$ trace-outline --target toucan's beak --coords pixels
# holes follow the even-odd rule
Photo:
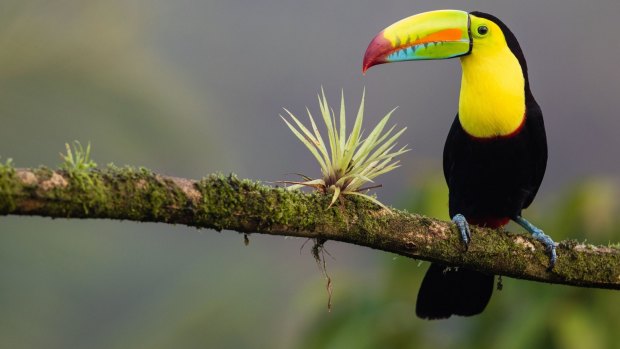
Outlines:
[[[371,67],[379,64],[402,61],[417,60],[446,59],[470,54],[472,42],[469,27],[469,14],[463,11],[455,10],[438,10],[418,14],[401,20],[384,29],[371,41],[364,55],[363,68],[364,73]]]

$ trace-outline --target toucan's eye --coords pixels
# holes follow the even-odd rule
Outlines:
[[[486,35],[489,31],[488,27],[484,25],[482,25],[477,28],[477,30],[478,34],[482,36]]]

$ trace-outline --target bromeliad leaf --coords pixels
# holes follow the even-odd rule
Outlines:
[[[391,171],[399,167],[399,161],[394,159],[410,150],[405,146],[395,151],[396,141],[407,128],[403,128],[394,133],[396,126],[392,126],[387,132],[383,132],[392,114],[396,108],[387,113],[365,139],[362,128],[364,113],[365,90],[364,90],[351,133],[347,139],[346,130],[346,110],[344,96],[342,91],[338,119],[327,101],[323,88],[318,96],[318,100],[322,119],[326,127],[329,150],[318,129],[310,110],[306,108],[311,127],[304,126],[295,115],[285,108],[286,113],[293,122],[288,121],[284,116],[280,115],[294,134],[309,150],[317,160],[321,169],[322,178],[314,179],[304,176],[304,181],[280,181],[280,183],[289,184],[288,189],[298,189],[304,187],[311,187],[331,196],[330,206],[334,205],[337,199],[345,195],[355,195],[363,197],[386,209],[388,208],[375,198],[367,194],[368,189],[379,187],[381,185],[375,185],[363,188],[365,184],[372,183],[377,176]]]

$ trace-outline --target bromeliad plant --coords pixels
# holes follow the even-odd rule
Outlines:
[[[328,104],[323,88],[318,98],[321,114],[326,127],[329,150],[317,127],[313,117],[308,108],[306,108],[310,122],[312,131],[305,126],[288,110],[284,108],[293,123],[289,122],[286,118],[280,115],[294,134],[307,147],[317,160],[321,168],[322,178],[314,179],[302,175],[304,181],[281,181],[291,185],[287,188],[292,190],[307,187],[314,188],[324,193],[332,195],[330,206],[346,195],[355,195],[363,197],[386,209],[388,208],[373,197],[367,194],[369,189],[380,187],[380,185],[364,186],[373,181],[377,176],[391,171],[399,167],[399,160],[393,160],[398,156],[410,150],[405,146],[395,151],[396,140],[405,131],[406,127],[393,134],[395,125],[390,128],[387,132],[383,132],[390,117],[396,108],[387,113],[367,137],[363,139],[362,122],[363,123],[365,91],[363,92],[361,101],[352,131],[347,139],[346,132],[346,119],[344,95],[341,96],[339,119],[339,126],[336,122],[336,114]]]

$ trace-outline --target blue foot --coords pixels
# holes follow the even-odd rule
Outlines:
[[[547,235],[540,229],[533,225],[527,220],[520,216],[516,216],[513,220],[520,225],[526,230],[531,233],[533,237],[541,242],[545,246],[546,250],[550,257],[550,265],[548,270],[552,270],[557,260],[556,248],[557,244]]]
[[[458,228],[461,235],[461,239],[465,245],[466,250],[467,248],[471,238],[471,234],[470,232],[469,225],[465,217],[461,214],[456,214],[452,219],[452,221]]]

